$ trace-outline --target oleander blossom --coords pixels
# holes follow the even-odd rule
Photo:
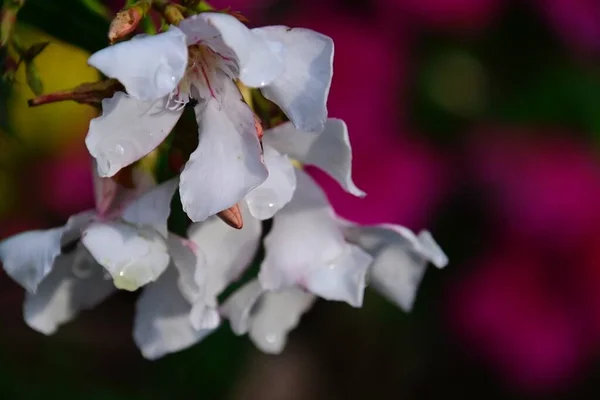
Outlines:
[[[220,13],[202,13],[183,20],[178,26],[170,26],[166,32],[150,36],[139,36],[101,50],[90,57],[89,64],[122,83],[128,93],[118,92],[112,97],[103,101],[103,115],[91,121],[86,143],[90,154],[97,160],[99,175],[109,178],[126,166],[148,154],[164,140],[180,117],[186,104],[195,99],[194,109],[199,129],[199,142],[181,174],[180,191],[183,208],[193,221],[201,221],[236,204],[249,192],[267,179],[269,173],[263,162],[262,151],[256,127],[256,117],[243,99],[235,81],[251,88],[259,88],[264,96],[278,105],[296,127],[304,132],[319,132],[323,130],[327,117],[326,103],[332,76],[333,44],[332,39],[311,30],[278,26],[249,29],[233,16]],[[264,197],[265,205],[273,200]]]
[[[448,260],[427,231],[416,235],[406,228],[394,225],[360,226],[337,217],[321,188],[289,156],[308,164],[317,165],[339,181],[349,192],[360,195],[350,176],[351,155],[344,121],[330,119],[322,133],[314,134],[299,131],[288,122],[264,133],[266,153],[275,151],[281,162],[275,165],[267,188],[290,188],[289,181],[279,178],[290,169],[294,177],[288,200],[273,214],[273,227],[264,240],[266,253],[258,274],[220,304],[218,298],[230,284],[238,280],[251,264],[260,245],[263,231],[261,220],[252,216],[249,201],[240,203],[240,210],[246,222],[241,229],[233,229],[215,216],[189,227],[187,240],[167,231],[171,200],[177,185],[177,177],[158,185],[146,174],[134,174],[138,169],[126,168],[131,174],[112,179],[96,177],[96,209],[76,215],[63,227],[46,231],[26,232],[0,242],[0,259],[9,275],[27,289],[23,315],[28,325],[39,332],[51,334],[82,310],[93,307],[120,288],[128,290],[144,289],[136,304],[133,337],[145,358],[154,359],[190,347],[215,331],[228,319],[235,335],[247,334],[260,350],[273,354],[281,352],[286,344],[287,336],[318,298],[346,302],[355,307],[361,307],[365,288],[369,284],[404,310],[410,310],[428,262],[442,268]]]
[[[170,261],[166,242],[169,235],[167,228],[167,219],[170,212],[170,201],[177,186],[176,178],[156,186],[153,178],[139,170],[131,171],[129,187],[125,187],[111,179],[99,178],[95,179],[96,199],[96,209],[79,213],[70,218],[65,226],[44,231],[35,231],[25,232],[7,239],[0,244],[0,258],[8,275],[30,292],[35,293],[39,285],[53,269],[65,249],[77,252],[89,253],[111,276],[116,287],[132,291],[156,279],[165,269]]]
[[[247,333],[258,348],[267,353],[280,353],[285,346],[287,335],[298,323],[302,315],[310,309],[317,297],[334,301],[343,301],[355,307],[362,307],[364,288],[369,284],[381,294],[405,311],[409,311],[412,307],[418,287],[429,261],[439,268],[445,267],[448,260],[429,232],[424,231],[416,235],[407,228],[396,225],[359,226],[336,216],[322,191],[312,179],[300,169],[296,169],[297,188],[291,201],[274,216],[272,229],[264,239],[265,257],[261,264],[258,278],[250,281],[229,297],[221,307],[221,314],[229,320],[232,330],[239,335]],[[245,241],[248,246],[258,241],[251,237],[260,233],[247,230]],[[233,276],[241,273],[238,269]]]
[[[187,284],[183,279],[193,274],[201,277],[206,259],[199,249],[187,240],[167,231],[167,220],[170,213],[170,202],[177,185],[176,177],[157,186],[149,175],[136,170],[126,187],[110,179],[96,178],[96,209],[72,216],[65,226],[45,231],[30,231],[19,234],[0,242],[0,259],[7,274],[27,290],[23,310],[25,322],[33,329],[47,335],[53,334],[61,325],[70,321],[82,310],[94,307],[119,289],[131,291],[143,287],[143,292],[137,301],[133,335],[136,343],[145,357],[151,359],[188,347],[207,335],[209,331],[193,329],[189,317],[192,306],[181,293]]]
[[[285,347],[288,333],[297,326],[303,314],[309,310],[317,298],[336,301],[344,301],[356,307],[362,306],[363,293],[368,283],[403,310],[408,311],[412,308],[418,287],[429,262],[440,268],[446,265],[447,259],[427,230],[416,235],[406,228],[394,225],[359,226],[337,217],[321,190],[311,178],[300,169],[296,169],[298,187],[292,200],[275,215],[273,228],[264,241],[266,255],[260,266],[259,275],[244,284],[219,305],[218,298],[229,285],[240,278],[251,264],[260,245],[263,228],[259,220],[251,216],[245,203],[240,207],[245,221],[243,229],[233,229],[214,216],[201,223],[192,224],[188,232],[189,239],[205,258],[205,268],[183,280],[182,292],[192,306],[188,316],[192,326],[199,332],[213,332],[226,319],[235,335],[247,334],[261,351],[272,354],[280,353]]]

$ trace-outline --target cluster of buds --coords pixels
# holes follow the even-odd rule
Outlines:
[[[271,353],[281,352],[289,332],[318,298],[362,306],[365,287],[370,285],[405,311],[410,309],[428,262],[443,268],[448,260],[427,230],[417,234],[404,227],[390,224],[361,226],[339,217],[316,182],[303,170],[306,165],[318,167],[337,181],[351,196],[366,196],[351,179],[352,153],[346,123],[328,116],[327,100],[333,75],[334,44],[331,38],[308,29],[271,26],[249,29],[239,15],[211,9],[206,3],[192,0],[177,4],[162,0],[139,0],[119,13],[109,28],[110,46],[93,54],[87,62],[107,76],[108,80],[30,100],[31,106],[67,99],[101,106],[102,114],[91,121],[85,143],[94,162],[96,208],[71,217],[65,226],[45,231],[25,232],[0,242],[0,258],[7,273],[27,290],[24,312],[26,322],[33,328],[49,335],[83,309],[92,307],[117,290],[143,290],[136,307],[134,339],[145,357],[152,359],[192,346],[228,321],[235,334],[247,334],[261,350]],[[260,272],[225,299],[220,296],[252,264],[259,264]],[[156,34],[130,37],[153,15],[162,18],[166,25]],[[167,160],[168,172],[151,173],[146,166],[149,157]],[[169,218],[172,206],[181,208],[188,217],[184,227],[174,225]],[[265,251],[261,261],[254,258],[261,244]],[[172,201],[178,189],[180,201]]]

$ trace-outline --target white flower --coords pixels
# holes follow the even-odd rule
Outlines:
[[[103,115],[92,121],[86,142],[90,152],[97,160],[101,176],[111,176],[124,167],[146,155],[166,138],[183,111],[183,106],[192,98],[199,102],[194,107],[199,128],[199,143],[181,175],[180,191],[183,207],[192,220],[201,221],[234,205],[267,178],[253,113],[243,101],[233,80],[238,79],[248,87],[260,88],[264,96],[277,104],[297,127],[304,131],[322,131],[327,116],[326,103],[332,76],[333,43],[330,38],[309,30],[277,26],[249,29],[234,17],[219,13],[202,13],[182,21],[178,27],[172,26],[167,32],[152,36],[139,37],[111,46],[92,55],[88,62],[106,74],[122,82],[128,94],[118,93],[103,102]]]
[[[82,245],[111,276],[118,288],[134,290],[156,279],[168,265],[169,259],[166,242],[167,234],[167,219],[170,212],[170,200],[177,186],[177,178],[149,189],[146,193],[138,194],[148,182],[138,181],[135,189],[125,189],[109,179],[97,180],[97,209],[81,213],[71,217],[65,226],[45,231],[26,232],[7,239],[0,244],[0,257],[8,274],[30,292],[35,292],[38,285],[50,272],[61,251],[61,247],[68,246],[81,240]]]
[[[265,291],[257,280],[252,280],[242,287],[226,300],[221,308],[221,312],[230,322],[232,331],[239,336],[247,333],[256,346],[263,352],[271,354],[277,354],[282,352],[287,341],[287,334],[298,325],[301,316],[314,304],[316,297],[295,287],[279,292]]]
[[[144,291],[137,301],[133,338],[145,357],[151,359],[189,347],[207,335],[211,330],[195,330],[189,319],[193,304],[186,299],[190,275],[200,274],[205,263],[205,256],[188,241],[166,231],[171,199],[177,185],[176,179],[151,188],[140,196],[141,189],[147,188],[151,181],[137,179],[135,189],[127,189],[108,179],[98,179],[96,183],[97,195],[97,209],[73,216],[64,227],[43,231],[26,232],[0,242],[0,258],[7,273],[27,290],[24,306],[24,319],[31,328],[48,335],[53,334],[59,326],[70,321],[82,310],[94,307],[118,289],[133,290],[144,285]]]
[[[265,132],[262,140],[264,152],[264,160],[269,172],[269,176],[266,181],[246,195],[245,199],[252,215],[258,219],[271,219],[275,213],[290,201],[296,188],[296,177],[292,160],[296,160],[304,165],[310,165],[315,166],[324,171],[339,183],[347,192],[356,196],[363,197],[367,195],[355,185],[351,176],[352,155],[348,132],[345,122],[339,119],[330,118],[325,122],[324,129],[319,133],[304,132],[297,129],[291,122],[287,122]]]
[[[410,309],[428,260],[440,267],[446,266],[447,258],[428,232],[423,232],[418,237],[405,227],[390,225],[361,227],[339,219],[335,214],[323,192],[307,174],[300,170],[296,170],[297,188],[291,201],[274,216],[272,229],[264,240],[265,254],[259,274],[259,281],[264,289],[275,291],[297,286],[328,300],[344,301],[355,307],[361,307],[367,279],[377,289],[405,310]]]
[[[274,216],[272,229],[265,239],[265,257],[260,267],[259,276],[239,289],[218,309],[217,298],[230,283],[238,279],[248,266],[257,250],[261,234],[261,225],[251,216],[245,204],[241,207],[246,223],[241,230],[231,229],[215,217],[203,223],[194,224],[189,233],[191,239],[206,256],[207,261],[202,271],[212,277],[196,276],[197,282],[207,282],[203,295],[189,299],[194,302],[193,325],[198,329],[208,329],[216,324],[220,316],[229,319],[233,332],[239,335],[247,333],[259,349],[269,353],[282,352],[289,331],[297,325],[302,314],[310,308],[317,296],[329,300],[344,301],[355,307],[361,307],[365,288],[368,282],[383,295],[406,311],[410,310],[428,262],[440,267],[446,266],[447,258],[428,232],[424,231],[417,236],[406,228],[394,225],[360,226],[341,219],[335,215],[323,192],[303,170],[295,170],[297,186],[291,201]],[[237,254],[231,249],[241,249]],[[206,315],[212,316],[203,320]]]

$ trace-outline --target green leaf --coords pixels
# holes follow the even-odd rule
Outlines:
[[[33,61],[33,59],[39,55],[40,53],[51,43],[47,41],[46,42],[42,42],[36,43],[32,45],[28,48],[23,56],[24,60],[27,61]]]
[[[92,52],[99,50],[108,44],[107,34],[110,21],[108,17],[100,15],[81,0],[28,0],[19,14],[19,20],[32,25],[59,39]]]
[[[34,63],[30,61],[25,63],[26,80],[29,87],[36,96],[42,95],[43,90],[43,84],[39,75],[39,73]]]
[[[103,1],[99,0],[80,0],[81,3],[91,11],[105,18],[110,18],[111,14],[111,12],[109,8],[105,5]]]

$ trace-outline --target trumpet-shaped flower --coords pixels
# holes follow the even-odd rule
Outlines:
[[[427,231],[416,236],[409,229],[395,225],[381,225],[362,227],[340,219],[335,214],[323,192],[307,174],[300,170],[296,170],[297,188],[292,200],[274,216],[272,231],[265,238],[265,258],[261,265],[259,280],[263,288],[276,292],[296,285],[327,300],[344,301],[355,307],[361,306],[367,280],[384,295],[404,309],[410,309],[426,265],[430,261],[440,268],[446,265],[448,259]]]
[[[98,162],[100,176],[112,176],[122,168],[146,155],[165,139],[183,112],[183,107],[193,99],[198,103],[194,107],[199,129],[199,143],[181,174],[180,190],[183,207],[192,220],[201,221],[236,204],[251,190],[267,179],[268,173],[262,161],[262,152],[255,126],[255,116],[243,101],[234,79],[249,87],[259,88],[265,97],[275,103],[284,111],[295,126],[304,131],[319,132],[323,129],[327,116],[326,102],[332,77],[333,44],[330,38],[310,30],[277,26],[249,29],[233,16],[219,13],[203,13],[187,19],[159,35],[138,37],[109,47],[92,55],[88,62],[106,74],[122,82],[128,94],[120,92],[103,101],[103,115],[92,121],[86,141],[90,153]]]
[[[134,290],[156,279],[168,265],[169,259],[166,242],[167,232],[166,223],[170,208],[170,200],[177,186],[177,180],[172,180],[151,188],[147,193],[139,194],[152,183],[145,178],[138,178],[133,189],[126,189],[112,180],[99,178],[96,182],[97,196],[96,210],[84,212],[71,217],[65,226],[44,231],[25,232],[7,239],[0,244],[0,258],[8,275],[30,292],[35,293],[38,286],[52,270],[64,248],[69,248],[81,241],[83,248],[77,245],[77,249],[85,249],[109,273],[117,287],[129,290]]]
[[[118,289],[134,290],[144,285],[144,290],[137,302],[133,338],[145,357],[153,359],[187,347],[202,339],[210,331],[193,329],[189,317],[193,304],[187,301],[184,292],[187,288],[187,277],[202,270],[205,260],[204,255],[186,240],[167,231],[167,219],[169,215],[171,198],[177,186],[176,178],[154,187],[147,175],[133,176],[133,188],[126,188],[110,179],[96,178],[97,209],[72,216],[65,226],[45,231],[26,232],[7,239],[0,243],[0,258],[7,273],[27,290],[24,306],[24,319],[31,328],[48,335],[53,334],[59,326],[71,320],[82,310],[94,307]]]

